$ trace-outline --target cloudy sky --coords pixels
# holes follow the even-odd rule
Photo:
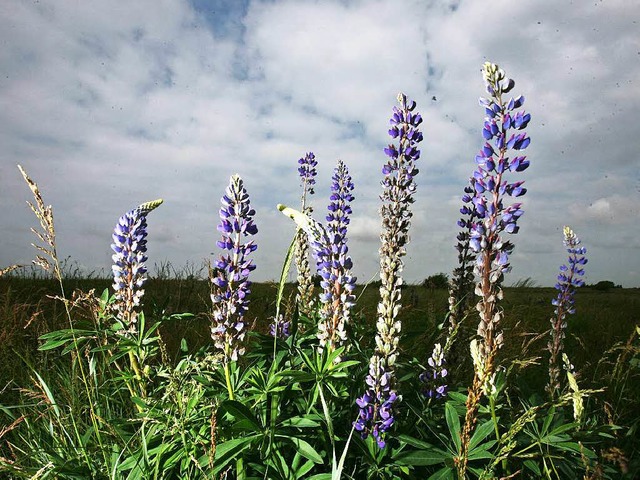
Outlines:
[[[520,175],[528,188],[508,284],[530,276],[540,285],[552,285],[564,255],[561,226],[571,225],[588,249],[587,282],[609,279],[627,286],[640,286],[640,6],[636,0],[455,0],[315,0],[184,0],[60,1],[4,0],[0,8],[0,267],[33,258],[31,226],[36,222],[25,203],[30,194],[15,165],[22,164],[54,207],[60,254],[89,269],[110,267],[110,232],[121,213],[160,196],[166,203],[149,216],[149,263],[200,264],[214,252],[219,199],[232,174],[240,173],[250,194],[259,227],[256,280],[275,279],[295,227],[274,208],[277,203],[298,205],[297,158],[312,150],[319,161],[318,187],[313,201],[318,219],[325,212],[332,168],[340,158],[349,166],[356,185],[350,241],[356,275],[364,282],[376,274],[380,224],[377,212],[389,117],[399,90],[416,100],[425,121],[414,221],[405,274],[413,283],[437,272],[450,272],[457,260],[453,247],[461,191],[474,168],[484,113],[477,100],[484,93],[480,67],[487,60],[497,63],[517,82],[513,93],[526,95],[532,142],[527,152],[532,166]]]

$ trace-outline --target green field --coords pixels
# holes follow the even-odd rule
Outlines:
[[[55,298],[60,293],[58,283],[53,280],[13,277],[0,277],[0,381],[3,386],[25,374],[24,361],[40,365],[47,359],[37,352],[38,337],[44,333],[68,326],[61,301]],[[640,289],[613,289],[602,291],[584,287],[576,293],[576,313],[568,318],[566,350],[584,382],[598,384],[596,377],[607,369],[597,368],[597,363],[613,345],[626,341],[640,322]],[[530,367],[526,373],[528,379],[543,386],[546,379],[545,352],[546,336],[535,337],[547,330],[554,307],[550,303],[556,292],[553,288],[505,288],[504,300],[505,318],[503,325],[507,346],[501,353],[506,363],[516,358],[522,359],[523,345],[532,340],[525,353],[530,357],[541,357],[541,367]],[[151,279],[146,283],[145,308],[148,316],[187,312],[195,314],[194,318],[177,322],[163,332],[163,338],[171,355],[176,355],[182,338],[186,338],[190,351],[209,341],[207,313],[210,305],[208,281],[191,278],[177,279]],[[402,349],[405,354],[424,361],[429,355],[446,315],[448,291],[409,284],[403,291],[403,307],[400,314],[403,324]],[[253,329],[265,333],[271,318],[274,314],[277,285],[273,283],[253,284],[248,318],[254,322]],[[354,334],[373,339],[378,291],[376,285],[358,286]],[[93,288],[98,295],[112,283],[107,279],[85,279],[71,278],[64,283],[67,296],[76,291],[87,292]],[[470,356],[465,356],[459,363],[459,374],[464,376],[471,371]],[[472,312],[468,320],[468,332],[473,332],[477,321]],[[74,311],[74,318],[81,322],[84,315],[82,311]],[[285,291],[285,298],[291,298],[292,284]],[[56,349],[46,355],[57,355]],[[6,389],[2,395],[11,395]]]

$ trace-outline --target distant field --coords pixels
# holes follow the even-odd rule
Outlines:
[[[0,381],[2,386],[25,371],[18,354],[28,361],[35,360],[39,335],[67,325],[61,302],[51,297],[59,294],[57,282],[49,280],[8,277],[0,278]],[[583,371],[584,378],[591,378],[595,366],[591,363],[617,342],[627,341],[636,324],[640,324],[640,289],[612,289],[604,292],[582,287],[576,294],[576,313],[568,319],[566,348],[576,368]],[[210,304],[208,281],[191,279],[174,280],[150,279],[146,286],[145,302],[147,314],[163,311],[170,313],[190,312],[199,316],[191,320],[179,322],[162,336],[172,352],[176,352],[181,338],[187,338],[190,349],[209,341],[208,322],[205,316]],[[437,327],[445,318],[448,292],[419,286],[407,286],[403,293],[403,350],[422,361],[429,355],[438,332]],[[501,353],[507,357],[520,355],[522,343],[528,338],[545,331],[548,327],[553,308],[550,302],[556,291],[551,288],[506,288],[504,297],[506,349]],[[253,284],[249,317],[255,320],[254,329],[266,333],[269,318],[275,311],[276,285],[272,283]],[[374,285],[366,288],[360,287],[356,290],[359,332],[373,332],[378,292]],[[98,295],[110,285],[111,281],[98,279],[69,279],[65,285],[67,296],[77,289],[87,291],[93,288]],[[544,337],[537,340],[529,349],[530,355],[543,355],[542,349],[548,340]],[[477,319],[469,318],[469,331],[474,330]],[[288,285],[285,298],[291,298],[294,286]],[[532,381],[545,376],[531,372]]]

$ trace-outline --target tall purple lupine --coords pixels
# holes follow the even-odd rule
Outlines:
[[[587,263],[586,248],[579,246],[581,242],[577,235],[567,225],[563,229],[564,238],[563,242],[569,254],[568,265],[561,265],[555,287],[559,292],[557,296],[551,303],[555,306],[554,315],[550,320],[551,326],[551,338],[547,345],[550,353],[549,366],[549,382],[546,388],[551,397],[555,397],[560,388],[560,358],[563,348],[563,341],[565,337],[566,321],[566,315],[575,313],[574,303],[575,289],[584,286],[584,282],[581,278],[584,274],[583,266]]]
[[[478,218],[472,224],[469,243],[477,256],[474,272],[479,280],[474,291],[480,298],[476,307],[480,316],[478,331],[479,341],[472,341],[472,353],[474,357],[474,379],[467,398],[465,423],[461,437],[461,450],[457,467],[460,478],[465,475],[469,442],[476,420],[476,415],[480,399],[495,371],[494,361],[498,350],[503,345],[503,334],[499,329],[503,313],[499,303],[503,295],[501,287],[504,273],[510,271],[509,256],[515,247],[503,234],[516,234],[519,229],[517,222],[523,213],[521,202],[505,203],[508,197],[517,198],[527,193],[522,181],[508,182],[507,178],[510,173],[523,172],[530,164],[521,153],[530,144],[530,139],[524,131],[532,116],[521,109],[524,102],[524,96],[506,99],[503,95],[509,93],[515,85],[496,64],[485,62],[482,70],[486,88],[489,98],[480,98],[480,105],[485,108],[485,118],[482,132],[485,142],[476,157],[477,168],[473,175],[473,203]]]
[[[213,307],[211,334],[215,347],[223,352],[225,363],[236,360],[245,352],[242,345],[246,332],[246,326],[244,318],[247,309],[251,283],[248,279],[250,272],[257,268],[247,256],[258,248],[252,239],[244,243],[245,238],[255,235],[258,230],[252,219],[256,212],[250,206],[249,197],[239,176],[235,175],[230,178],[230,182],[221,201],[222,205],[219,212],[220,222],[217,228],[223,237],[216,244],[224,251],[214,264],[214,274],[212,278],[212,292],[211,296]]]
[[[146,218],[149,213],[163,203],[163,200],[159,199],[141,205],[120,217],[114,229],[112,249],[114,253],[112,256],[113,262],[112,268],[114,279],[115,302],[114,307],[126,333],[133,335],[137,332],[137,309],[144,294],[143,286],[147,279],[146,257],[147,245],[147,225]]]
[[[408,234],[412,212],[410,207],[416,188],[414,178],[418,173],[415,163],[421,155],[417,145],[424,138],[418,128],[422,121],[421,115],[414,112],[416,104],[401,93],[397,96],[401,107],[394,107],[389,135],[398,141],[398,145],[390,144],[384,150],[389,158],[382,170],[384,177],[382,181],[383,188],[381,213],[383,227],[381,237],[380,259],[381,299],[378,305],[377,332],[375,353],[370,360],[369,371],[366,380],[366,391],[356,402],[359,408],[359,415],[354,425],[364,439],[371,433],[380,448],[385,448],[387,432],[394,422],[393,408],[398,396],[395,390],[395,366],[402,323],[396,318],[400,307],[403,263],[402,258],[409,240]]]
[[[318,335],[320,346],[332,351],[344,344],[347,338],[345,327],[349,322],[351,310],[355,303],[354,291],[356,279],[351,273],[352,261],[348,254],[347,231],[352,212],[351,203],[354,199],[352,193],[354,186],[347,167],[340,159],[333,173],[330,200],[325,226],[326,242],[321,248],[316,250],[316,256],[318,271],[321,277],[320,285],[323,290],[320,296],[322,306],[320,312],[321,316],[318,328]]]
[[[519,229],[517,223],[523,212],[521,203],[515,202],[507,205],[505,201],[510,197],[515,198],[523,196],[526,192],[522,181],[508,182],[508,173],[523,172],[530,163],[520,154],[531,142],[524,129],[531,119],[529,114],[520,109],[525,101],[523,96],[507,100],[502,97],[513,89],[515,82],[505,77],[505,73],[497,65],[486,62],[483,67],[483,74],[489,98],[481,98],[480,103],[485,109],[483,135],[486,141],[476,157],[477,168],[473,176],[474,195],[472,201],[477,213],[477,219],[473,224],[470,235],[470,244],[477,255],[475,273],[479,279],[475,293],[481,297],[477,307],[480,314],[480,320],[477,333],[481,339],[481,353],[488,365],[485,371],[492,371],[493,358],[503,342],[503,336],[499,329],[502,311],[498,304],[502,296],[501,285],[504,273],[510,271],[509,256],[515,247],[503,234],[516,234]],[[513,156],[509,158],[510,150]]]
[[[311,272],[309,264],[309,242],[307,234],[301,229],[297,232],[295,248],[295,259],[297,271],[298,292],[297,299],[298,306],[301,311],[308,314],[313,309],[313,284]],[[317,174],[317,161],[313,152],[309,152],[297,161],[299,165],[298,170],[301,181],[302,190],[301,201],[301,211],[307,215],[311,215],[313,208],[307,204],[308,196],[314,195],[315,178]]]

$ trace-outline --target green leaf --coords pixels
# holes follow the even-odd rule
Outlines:
[[[441,463],[445,463],[447,460],[452,458],[450,453],[439,451],[435,450],[421,450],[405,452],[402,452],[393,459],[398,465],[415,466],[424,466],[435,465]]]
[[[41,386],[54,410],[57,417],[60,418],[60,410],[54,397],[50,389],[47,384],[42,378],[39,373],[34,371],[35,374],[40,382]]]
[[[242,452],[250,447],[252,442],[260,436],[258,434],[246,437],[232,439],[217,445],[214,460],[215,467],[214,474],[220,473],[224,468],[230,462]]]
[[[262,427],[259,421],[247,407],[240,402],[233,400],[226,400],[219,406],[219,411],[226,412],[230,414],[238,420],[247,420],[252,427],[254,432],[262,432]]]
[[[494,429],[493,420],[490,419],[478,427],[474,433],[469,443],[469,451],[471,451],[483,441]]]
[[[304,417],[296,416],[298,417],[292,417],[283,421],[278,425],[285,427],[289,426],[291,427],[304,428],[317,427],[321,425],[317,422],[308,418]]]
[[[486,450],[482,449],[483,448],[479,448],[469,453],[468,458],[469,460],[490,459],[494,458],[494,455]]]
[[[45,351],[53,349],[65,344],[71,339],[64,339],[60,340],[48,341],[38,348],[39,351]]]
[[[454,475],[455,472],[453,468],[449,467],[443,467],[443,468],[439,470],[428,478],[428,480],[454,480],[455,476]]]
[[[535,474],[536,478],[541,478],[542,476],[542,472],[539,467],[535,461],[528,459],[530,460],[526,460],[523,462],[524,466]]]
[[[395,437],[399,440],[419,449],[434,449],[433,445],[405,434],[400,434]]]
[[[325,463],[323,459],[315,449],[306,441],[302,439],[296,437],[292,437],[283,435],[276,435],[276,437],[286,439],[292,443],[293,443],[296,448],[298,453],[309,460],[310,460],[317,464]]]
[[[448,428],[452,439],[458,451],[460,451],[461,447],[460,429],[461,429],[460,421],[456,410],[451,401],[445,404],[445,417]]]

